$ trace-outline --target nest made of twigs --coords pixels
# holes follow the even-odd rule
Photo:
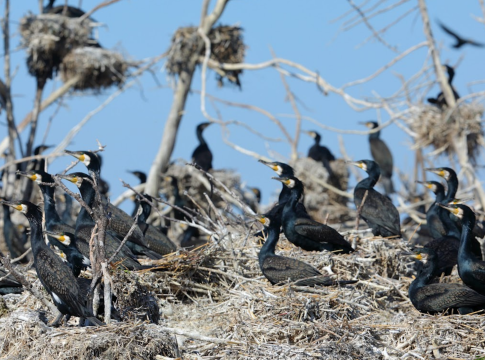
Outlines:
[[[122,55],[108,50],[96,47],[81,47],[73,50],[64,58],[60,66],[62,80],[66,82],[72,78],[79,77],[79,79],[74,86],[74,89],[79,90],[91,89],[98,90],[109,87],[113,85],[119,85],[123,83],[128,66]]]
[[[211,45],[211,59],[221,63],[228,63],[232,64],[244,62],[244,59],[246,46],[243,41],[242,34],[243,29],[236,26],[230,26],[220,25],[212,29],[208,35]],[[169,74],[178,75],[182,72],[187,70],[187,63],[195,51],[200,48],[199,56],[204,56],[205,47],[202,39],[197,33],[197,27],[182,27],[177,30],[173,36],[166,67]],[[243,70],[238,70],[224,71],[218,70],[219,81],[225,78],[240,86],[239,77]]]
[[[456,152],[458,139],[465,134],[466,138],[468,155],[472,161],[476,160],[484,140],[484,134],[482,124],[482,120],[484,109],[482,105],[477,103],[471,103],[469,104],[461,104],[452,112],[446,110],[442,111],[435,107],[431,106],[418,107],[410,123],[411,130],[416,134],[415,137],[416,146],[420,148],[431,146],[435,149],[435,154],[444,153],[448,155]]]
[[[332,221],[343,221],[347,219],[349,212],[346,204],[349,199],[341,195],[322,185],[322,181],[342,191],[347,191],[349,172],[348,167],[343,159],[337,159],[329,163],[333,173],[331,177],[321,162],[317,162],[310,158],[301,158],[294,164],[295,176],[299,178],[304,184],[304,205],[313,218],[319,221],[323,221],[328,217]]]
[[[87,19],[81,22],[78,18],[69,18],[61,15],[45,14],[36,15],[30,14],[20,19],[20,31],[23,45],[27,47],[27,64],[30,74],[42,81],[52,77],[57,70],[63,58],[73,49],[90,43],[92,28],[92,23]]]

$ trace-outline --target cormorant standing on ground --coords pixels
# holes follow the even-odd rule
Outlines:
[[[208,171],[212,169],[212,164],[213,156],[205,140],[202,135],[204,129],[208,127],[212,123],[206,122],[198,125],[196,129],[196,133],[199,143],[199,144],[193,152],[192,157],[192,162],[200,166],[204,171]]]
[[[354,203],[358,211],[361,205],[366,192],[368,192],[367,196],[361,210],[360,216],[372,229],[374,236],[390,237],[395,236],[402,237],[401,233],[399,212],[388,197],[381,194],[374,189],[374,185],[378,182],[380,171],[379,165],[374,161],[370,160],[362,160],[351,163],[367,172],[368,177],[360,181],[356,186],[354,190]]]
[[[86,319],[98,326],[105,325],[93,315],[88,308],[86,302],[86,294],[82,292],[78,283],[71,270],[47,245],[43,240],[42,231],[42,213],[39,207],[28,201],[14,202],[1,201],[5,204],[23,213],[27,218],[30,224],[31,232],[31,244],[34,261],[34,265],[39,279],[44,287],[51,296],[56,306],[62,314],[51,325],[57,325],[62,318],[62,315],[71,315]]]
[[[273,284],[281,283],[289,280],[297,286],[312,286],[319,285],[323,286],[352,284],[357,282],[357,280],[340,281],[336,281],[329,277],[323,275],[316,269],[310,265],[298,260],[276,255],[274,250],[279,239],[281,223],[279,217],[270,217],[262,215],[258,219],[265,227],[265,231],[268,235],[266,240],[258,255],[260,268],[264,276]]]
[[[384,188],[386,196],[395,192],[392,180],[393,170],[393,157],[387,145],[380,137],[380,130],[376,132],[369,134],[369,139],[368,137],[372,157],[379,166],[381,171],[381,182]],[[375,129],[380,125],[374,121],[368,121],[363,123],[367,127],[370,129]]]
[[[462,227],[460,243],[460,247],[458,253],[458,271],[461,278],[466,285],[483,295],[485,295],[485,262],[475,255],[473,251],[473,243],[474,237],[472,232],[476,219],[474,212],[467,206],[462,204],[457,204],[455,205],[440,205],[460,219],[462,223]]]
[[[466,314],[485,307],[485,297],[472,289],[464,285],[455,283],[439,283],[429,284],[437,270],[438,260],[436,253],[432,250],[428,250],[428,259],[426,264],[414,281],[411,284],[408,290],[409,298],[416,309],[422,312],[433,313],[445,311],[448,309],[458,309],[460,314]]]
[[[481,43],[475,41],[471,39],[467,39],[463,38],[457,34],[441,23],[439,23],[440,26],[443,30],[444,31],[456,39],[456,43],[452,45],[453,48],[458,49],[463,46],[463,45],[468,44],[479,47],[483,47],[484,45],[485,44]]]
[[[333,171],[330,165],[330,161],[335,161],[335,157],[332,153],[327,147],[320,145],[321,138],[320,134],[315,131],[303,131],[315,140],[315,142],[310,148],[307,156],[312,159],[318,162],[321,162],[326,169],[329,175],[329,180],[333,175]]]
[[[303,185],[301,181],[295,177],[290,178],[272,178],[281,182],[291,190],[290,197],[286,202],[282,214],[282,221],[284,233],[289,241],[307,251],[321,251],[325,250],[340,253],[348,253],[354,251],[350,244],[342,237],[338,231],[328,226],[315,221],[310,218],[303,217],[299,217],[296,211],[297,204],[303,193]]]
[[[437,96],[436,98],[428,98],[427,101],[431,104],[436,105],[439,109],[443,109],[443,107],[448,105],[444,96],[443,92],[440,92]],[[455,71],[452,67],[448,65],[444,65],[448,75],[448,83],[452,90],[455,100],[458,100],[460,97],[452,85],[452,82],[455,75]]]

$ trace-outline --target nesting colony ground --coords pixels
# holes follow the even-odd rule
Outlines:
[[[231,235],[196,252],[180,252],[169,255],[158,263],[162,271],[122,274],[123,282],[115,282],[115,292],[130,294],[139,287],[152,292],[159,302],[161,314],[159,326],[134,320],[99,328],[79,328],[72,324],[67,327],[51,328],[40,322],[39,311],[44,307],[30,295],[7,295],[0,316],[0,353],[4,358],[69,359],[103,358],[120,359],[163,359],[181,356],[185,359],[284,359],[400,359],[408,357],[422,359],[466,359],[485,356],[483,315],[476,314],[470,315],[431,316],[418,313],[408,300],[407,291],[413,272],[413,262],[400,254],[407,249],[407,244],[400,240],[389,240],[365,236],[357,242],[357,252],[347,255],[336,255],[301,251],[282,238],[277,250],[280,254],[310,263],[324,273],[330,268],[339,279],[360,279],[356,285],[339,288],[307,288],[288,285],[272,287],[259,271],[257,256],[260,247],[258,239],[247,235],[257,229],[236,227]],[[452,281],[459,281],[458,275]]]

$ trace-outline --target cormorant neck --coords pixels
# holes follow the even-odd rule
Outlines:
[[[3,214],[4,224],[11,222],[10,211],[10,207],[7,205],[3,204]]]
[[[457,192],[458,186],[458,180],[456,177],[456,176],[451,175],[449,180],[447,180],[448,190],[444,199],[444,202],[449,202],[455,198]]]
[[[269,256],[275,254],[275,248],[277,243],[279,239],[280,229],[280,224],[270,224],[270,227],[268,228],[265,227],[265,232],[267,232],[268,236],[260,251],[259,258],[261,268],[265,259]]]
[[[469,258],[472,254],[472,247],[473,247],[472,243],[473,237],[472,230],[475,225],[475,219],[471,217],[464,217],[462,220],[462,226],[460,243],[459,252],[459,256],[464,255]]]
[[[372,139],[379,139],[380,137],[380,130],[374,133],[370,133],[369,136],[369,140]]]
[[[379,178],[379,175],[373,172],[369,172],[371,173],[368,173],[368,177],[362,180],[357,184],[356,188],[372,189],[375,185],[377,182]]]
[[[319,145],[321,140],[321,136],[318,134],[316,134],[314,141],[315,139],[315,145]]]
[[[56,209],[56,205],[54,196],[55,192],[54,188],[49,186],[44,185],[40,185],[44,200],[44,208],[45,214],[46,224],[60,223],[61,221]]]
[[[280,204],[284,203],[288,201],[291,195],[291,189],[290,189],[284,185],[282,185],[282,189],[279,195],[279,197],[278,201]]]
[[[414,280],[412,285],[414,289],[418,289],[426,285],[430,282],[433,277],[433,272],[436,270],[437,266],[437,262],[433,259],[428,259],[428,263],[424,267],[419,275],[418,274],[415,280]]]
[[[202,135],[203,130],[198,129],[197,132],[197,137],[199,141],[200,145],[206,145],[206,142]]]
[[[95,196],[95,192],[91,184],[87,181],[83,181],[79,189],[83,200],[91,209],[94,204]],[[78,216],[76,223],[76,227],[81,224],[92,223],[94,222],[91,216],[85,208],[81,206],[81,209]]]
[[[31,230],[31,245],[34,252],[38,248],[43,246],[41,245],[47,246],[43,240],[42,231],[42,213],[36,208],[31,208],[25,215],[28,219]]]

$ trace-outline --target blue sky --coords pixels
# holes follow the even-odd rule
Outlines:
[[[280,57],[295,61],[318,73],[336,88],[350,81],[366,77],[394,58],[396,54],[375,40],[362,44],[371,34],[363,23],[346,32],[339,31],[346,20],[332,21],[352,8],[347,1],[330,2],[317,0],[294,1],[278,0],[253,1],[231,0],[219,22],[230,25],[237,24],[244,28],[244,40],[247,45],[246,63],[258,63],[271,59],[270,47]],[[97,148],[96,139],[106,146],[102,176],[110,183],[113,200],[123,191],[119,178],[136,185],[137,181],[126,170],[148,171],[159,146],[165,121],[172,103],[172,91],[161,61],[156,68],[157,83],[149,72],[142,76],[137,84],[116,99],[89,122],[75,138],[69,149],[77,150]],[[138,60],[156,56],[167,50],[173,33],[180,27],[198,25],[202,1],[188,0],[124,0],[97,12],[93,17],[107,26],[98,29],[98,39],[105,48],[121,51],[127,58]],[[458,52],[450,47],[452,41],[437,25],[437,18],[462,35],[485,42],[485,25],[474,20],[472,16],[482,16],[478,1],[457,2],[449,0],[427,1],[433,30],[441,51],[442,61],[455,65],[462,56],[454,84],[461,96],[469,93],[467,83],[485,78],[483,63],[485,50],[468,46]],[[207,93],[223,99],[258,106],[276,115],[293,113],[278,73],[273,68],[256,71],[245,71],[241,77],[242,91],[233,86],[218,88],[213,71],[208,74]],[[335,128],[365,130],[357,122],[378,118],[376,111],[354,112],[338,95],[323,96],[313,84],[289,78],[288,82],[299,102],[301,113]],[[227,168],[237,170],[247,185],[261,187],[263,194],[263,203],[268,203],[280,185],[271,180],[272,172],[252,158],[235,151],[223,143],[219,125],[213,125],[206,130],[205,136],[214,154],[214,169]],[[53,121],[46,144],[58,144],[72,127],[117,89],[112,88],[97,95],[76,93],[66,98],[63,107]],[[389,96],[400,88],[398,73],[408,78],[421,69],[427,55],[427,48],[422,48],[373,81],[350,89],[349,93],[356,97],[372,97],[374,91],[381,96]],[[35,80],[27,73],[24,49],[12,55],[12,67],[16,72],[12,87],[16,123],[20,122],[33,106]],[[173,157],[189,160],[196,143],[195,126],[204,120],[200,110],[200,97],[196,92],[189,96]],[[385,40],[402,51],[425,40],[419,13],[415,11],[383,35]],[[394,155],[396,167],[405,172],[412,172],[414,156],[408,149],[410,138],[393,124],[384,130],[382,136],[389,145]],[[267,118],[253,112],[219,105],[224,121],[235,120],[246,123],[269,137],[283,137]],[[289,145],[282,143],[267,143],[240,128],[231,127],[231,142],[268,156],[267,147],[287,158],[291,154]],[[37,1],[11,1],[11,28],[13,49],[19,45],[18,22],[28,11],[38,12]],[[348,154],[356,160],[371,157],[366,136],[343,135]],[[417,1],[410,1],[397,9],[370,20],[375,29],[382,28],[406,11],[417,5]],[[340,157],[337,134],[321,130],[324,144]],[[53,106],[41,114],[36,144],[43,138],[47,122],[57,106]],[[59,172],[72,161],[72,157],[58,158],[51,166],[50,172]],[[303,134],[299,146],[299,151],[304,157],[313,140]],[[101,0],[83,0],[83,10],[93,9]],[[61,85],[60,78],[46,84],[47,94]],[[280,117],[292,135],[294,131],[294,119]],[[193,90],[201,90],[200,71],[197,71],[193,84]],[[302,127],[307,130],[318,129],[306,121]],[[439,89],[435,86],[427,96],[435,96]],[[6,135],[6,126],[1,126],[0,131],[2,138]],[[208,111],[215,117],[217,112],[208,104]],[[388,121],[387,115],[381,111],[381,121]],[[481,91],[484,85],[477,85],[472,90]],[[24,132],[21,139],[25,143],[28,134]],[[394,2],[385,2],[381,7],[387,7]],[[78,1],[69,1],[70,5],[78,5]],[[447,164],[446,158],[436,164]],[[2,125],[6,121],[2,112]]]

